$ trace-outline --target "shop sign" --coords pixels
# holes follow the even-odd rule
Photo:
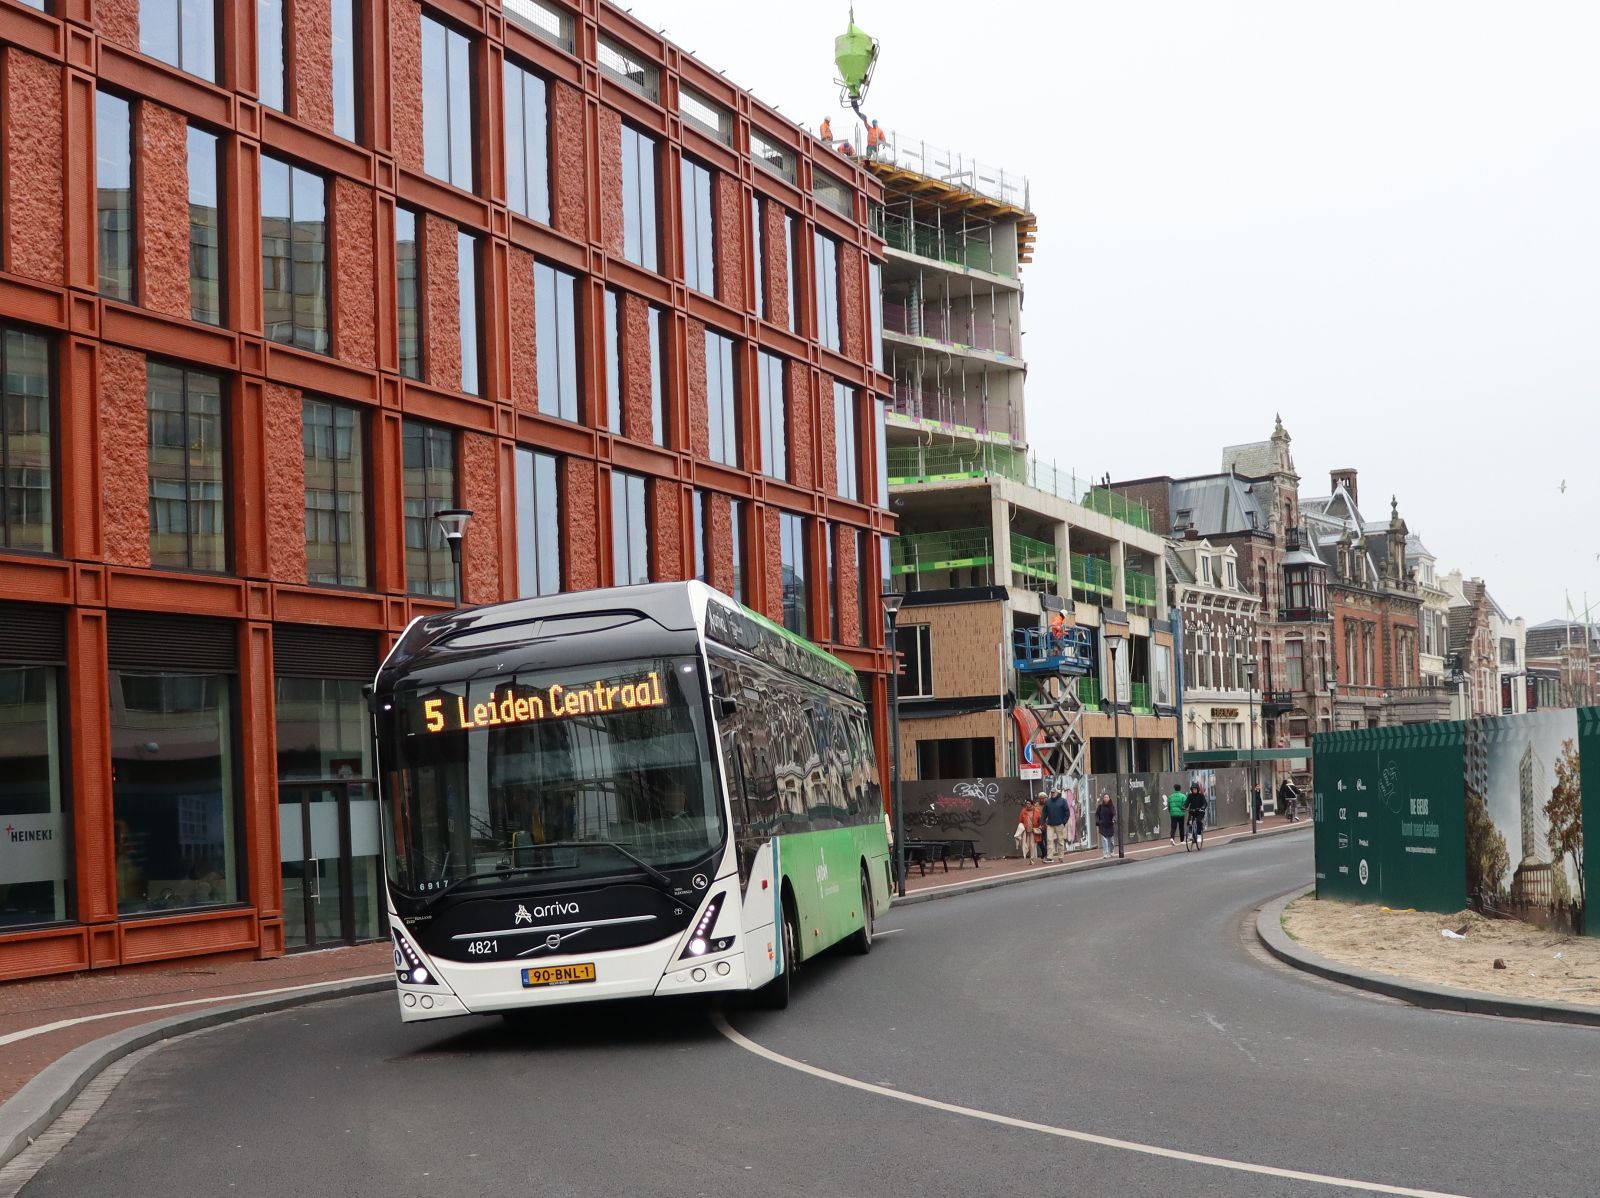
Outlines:
[[[1215,720],[1234,720],[1239,718],[1240,714],[1240,709],[1236,707],[1212,707],[1210,710],[1210,717]]]
[[[60,812],[37,814],[0,816],[0,878],[12,883],[56,881],[66,877],[66,848],[63,817]]]

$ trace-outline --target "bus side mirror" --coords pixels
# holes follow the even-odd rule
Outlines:
[[[715,702],[715,711],[719,719],[724,719],[732,716],[738,709],[737,700],[730,696],[718,695],[713,697]]]

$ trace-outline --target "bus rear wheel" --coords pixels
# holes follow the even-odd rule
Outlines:
[[[779,975],[755,992],[754,998],[759,1006],[777,1011],[788,1007],[791,998],[794,978],[798,970],[798,949],[799,937],[797,920],[791,902],[785,901],[782,906],[781,947],[783,968]]]
[[[874,904],[869,875],[863,866],[860,879],[863,926],[850,936],[848,942],[851,952],[857,955],[865,955],[871,951],[875,929]]]

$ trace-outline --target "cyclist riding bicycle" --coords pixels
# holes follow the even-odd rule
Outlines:
[[[1186,818],[1186,840],[1197,843],[1202,839],[1207,811],[1207,799],[1197,783],[1190,791],[1185,804]]]

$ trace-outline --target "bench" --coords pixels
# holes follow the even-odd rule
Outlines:
[[[919,876],[925,876],[929,862],[943,863],[944,872],[948,873],[948,854],[946,841],[924,841],[907,839],[903,846],[907,870],[914,861],[919,867]]]

